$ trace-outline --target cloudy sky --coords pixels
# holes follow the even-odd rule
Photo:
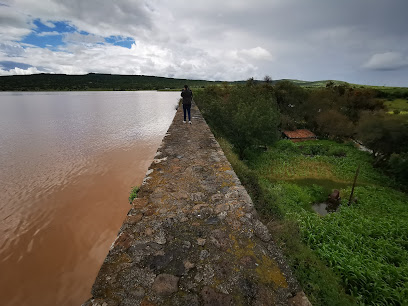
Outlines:
[[[120,74],[139,74],[169,77],[214,80],[243,80],[253,77],[261,80],[266,74],[275,79],[286,78],[308,80],[336,79],[354,83],[378,85],[408,86],[408,0],[199,0],[193,1],[169,0],[0,0],[0,75],[10,75],[40,73],[86,74],[90,72]]]

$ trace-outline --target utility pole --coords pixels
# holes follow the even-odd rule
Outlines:
[[[354,180],[351,193],[350,196],[348,204],[348,206],[350,206],[352,199],[354,191],[354,190],[356,183],[357,179],[360,169],[361,164],[359,164],[357,169],[356,172],[354,179]]]

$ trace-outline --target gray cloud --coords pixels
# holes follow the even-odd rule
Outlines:
[[[402,69],[408,66],[408,57],[403,55],[398,52],[384,52],[386,53],[374,54],[363,67],[375,70],[395,70]]]
[[[23,63],[19,63],[11,61],[4,61],[0,62],[0,68],[7,70],[13,69],[15,68],[26,69],[31,67],[32,66]]]
[[[24,48],[20,45],[16,43],[0,43],[0,54],[3,54],[4,58],[5,57],[22,56],[24,52]]]
[[[108,73],[127,73],[196,78],[214,80],[231,80],[246,79],[250,77],[261,78],[266,74],[275,78],[296,78],[308,80],[338,79],[356,83],[402,85],[408,74],[406,62],[408,51],[408,24],[406,14],[408,7],[406,0],[372,0],[368,2],[361,0],[328,1],[278,0],[271,1],[257,0],[250,1],[230,0],[220,1],[212,0],[187,2],[183,0],[166,1],[162,0],[140,1],[124,0],[112,1],[48,0],[46,6],[35,0],[6,1],[7,7],[0,7],[0,15],[9,17],[1,21],[0,37],[3,44],[14,44],[31,30],[33,19],[40,18],[43,23],[51,21],[67,21],[81,31],[91,33],[86,37],[77,33],[64,37],[67,45],[58,52],[24,46],[26,51],[17,53],[19,62],[61,73],[84,73],[97,70]],[[132,37],[137,43],[130,49],[106,45],[100,46],[94,45],[109,36]],[[6,60],[12,51],[1,47],[0,60]],[[5,9],[8,13],[1,15]]]

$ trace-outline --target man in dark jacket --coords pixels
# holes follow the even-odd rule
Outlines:
[[[184,87],[181,93],[183,100],[182,104],[183,104],[184,119],[183,123],[186,123],[186,110],[188,113],[189,124],[192,124],[190,112],[193,95],[192,91],[189,89],[188,85],[184,85]]]

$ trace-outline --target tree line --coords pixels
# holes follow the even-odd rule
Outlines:
[[[408,183],[408,115],[388,113],[384,103],[385,99],[392,99],[396,96],[403,97],[408,91],[400,90],[399,92],[352,86],[346,83],[340,84],[329,82],[323,87],[310,89],[299,86],[288,80],[273,83],[266,77],[264,82],[256,82],[251,78],[243,85],[230,86],[227,82],[220,86],[209,86],[195,95],[195,99],[206,119],[213,128],[215,133],[228,139],[234,146],[241,159],[245,159],[245,153],[248,148],[261,145],[271,145],[280,137],[281,131],[305,128],[310,129],[322,139],[333,139],[338,141],[355,140],[372,150],[373,160],[373,165],[381,168],[402,183]]]
[[[46,74],[41,74],[14,76],[0,76],[0,91],[71,91],[102,90],[116,90],[120,91],[135,90],[149,90],[172,89],[181,89],[186,83],[193,87],[201,87],[218,83],[213,81],[195,80],[179,79],[139,75],[122,75],[100,74],[91,73],[84,75]]]

